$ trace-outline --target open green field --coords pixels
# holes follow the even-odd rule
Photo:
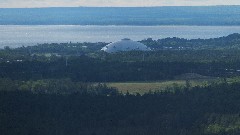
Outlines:
[[[225,80],[223,78],[203,77],[202,78],[196,79],[185,79],[171,80],[165,81],[147,82],[120,82],[114,83],[116,82],[108,83],[107,82],[107,86],[117,88],[120,92],[125,93],[129,92],[131,94],[135,94],[137,93],[142,94],[146,93],[150,91],[155,92],[153,91],[158,91],[171,90],[171,88],[178,87],[186,87],[186,80],[189,80],[189,83],[191,87],[200,86],[204,86],[208,85],[212,83],[221,82]],[[238,76],[236,77],[228,78],[227,77],[225,81],[228,83],[231,83],[240,82],[240,77]],[[189,78],[189,75],[188,76]]]
[[[129,92],[131,94],[135,94],[137,93],[142,94],[146,93],[150,91],[154,92],[155,91],[162,91],[173,88],[174,87],[185,87],[186,85],[186,80],[170,80],[172,81],[168,81],[150,82],[130,82],[112,83],[107,83],[107,86],[112,87],[113,87],[117,88],[120,92],[125,93]],[[207,85],[212,82],[216,81],[218,79],[201,79],[197,80],[189,80],[190,86],[194,87],[195,86],[200,86]]]

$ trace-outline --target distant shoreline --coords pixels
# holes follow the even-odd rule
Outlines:
[[[44,9],[49,8],[155,8],[170,7],[233,7],[240,6],[240,5],[196,5],[186,6],[181,5],[177,6],[64,6],[66,7],[62,6],[42,7],[0,7],[0,9],[42,9],[46,8]]]
[[[240,26],[240,6],[234,6],[173,6],[151,7],[60,7],[38,8],[0,8],[1,17],[0,20],[0,25],[100,25],[124,25],[147,26],[170,25],[178,25],[201,26]]]
[[[240,33],[240,26],[175,26],[170,25],[166,26],[120,26],[110,25],[106,26],[90,25],[0,25],[0,35],[1,39],[0,44],[0,48],[7,46],[14,48],[22,46],[31,46],[39,44],[50,43],[71,43],[94,43],[103,42],[107,43],[114,42],[118,41],[124,38],[129,38],[135,41],[139,41],[150,38],[154,40],[167,38],[171,38],[175,37],[187,39],[205,39],[216,38],[220,37],[227,36],[234,33]]]
[[[189,27],[187,26],[192,27],[217,27],[221,26],[226,27],[237,27],[239,26],[240,28],[240,24],[238,25],[133,25],[135,24],[131,25],[120,25],[122,24],[118,25],[94,25],[78,24],[0,24],[0,26],[90,26],[105,27],[109,26],[110,27],[115,27],[113,26],[119,27],[117,26],[124,27],[142,27],[140,26],[145,27],[156,27],[160,26],[169,27],[175,27],[173,26],[180,27]]]

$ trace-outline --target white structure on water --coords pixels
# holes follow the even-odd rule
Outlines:
[[[122,39],[123,40],[117,42],[111,43],[107,45],[100,50],[102,50],[106,52],[111,53],[125,51],[134,51],[132,50],[141,51],[150,51],[150,49],[145,45],[139,42],[136,42],[131,40],[127,38],[126,38]]]

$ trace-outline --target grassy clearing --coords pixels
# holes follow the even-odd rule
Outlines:
[[[135,94],[137,93],[142,94],[146,93],[150,91],[163,91],[170,88],[175,87],[182,87],[186,86],[186,80],[173,80],[169,81],[153,82],[132,82],[114,83],[107,83],[107,86],[112,87],[113,87],[117,88],[120,92],[125,93],[129,92],[131,94]],[[200,86],[210,84],[208,83],[217,79],[200,79],[198,80],[189,80],[190,84],[192,87],[196,86]]]

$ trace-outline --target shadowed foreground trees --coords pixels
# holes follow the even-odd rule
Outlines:
[[[175,88],[174,92],[167,92],[149,93],[142,96],[138,95],[125,95],[117,94],[111,95],[107,92],[99,95],[97,92],[85,93],[59,94],[33,93],[29,91],[0,91],[0,133],[6,135],[25,135],[29,134],[42,135],[66,134],[71,135],[137,135],[141,134],[146,135],[157,135],[161,134],[174,135],[236,135],[240,133],[240,99],[239,83],[230,84],[224,83],[220,83],[205,87],[195,87],[190,89],[180,88]]]
[[[112,54],[105,55],[105,60],[101,59],[101,56],[94,58],[86,56],[73,57],[69,57],[67,67],[65,57],[55,58],[52,60],[40,60],[39,56],[36,60],[28,60],[20,62],[17,61],[5,62],[0,63],[0,78],[10,78],[14,80],[22,80],[27,81],[31,80],[54,79],[58,79],[69,78],[75,81],[88,82],[115,82],[138,81],[146,81],[167,80],[174,79],[176,76],[187,73],[195,73],[207,76],[220,77],[236,76],[240,74],[239,51],[234,52],[233,56],[223,59],[221,53],[213,52],[217,56],[205,56],[206,53],[196,52],[196,54],[186,51],[169,51],[165,52],[155,52],[151,53],[135,52]],[[144,53],[146,61],[139,60]],[[233,53],[233,52],[228,52],[227,54]],[[202,57],[206,58],[201,59]],[[43,57],[47,59],[49,58]]]

